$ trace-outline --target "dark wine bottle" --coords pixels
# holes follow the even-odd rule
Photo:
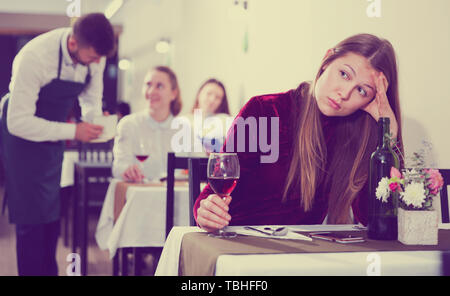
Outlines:
[[[398,193],[391,192],[387,200],[378,199],[376,195],[377,188],[381,179],[385,177],[390,178],[390,172],[392,167],[399,168],[399,161],[398,157],[391,147],[390,140],[390,122],[389,118],[381,117],[378,122],[378,147],[372,154],[370,160],[369,192],[368,215],[368,238],[378,240],[397,240],[397,219]]]

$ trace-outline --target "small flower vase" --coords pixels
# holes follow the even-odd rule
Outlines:
[[[402,208],[398,208],[398,240],[405,245],[438,245],[438,218],[437,211],[433,210],[406,210]]]

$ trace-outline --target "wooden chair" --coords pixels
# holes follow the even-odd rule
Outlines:
[[[190,220],[190,226],[195,226],[196,224],[193,213],[193,209],[195,201],[200,194],[201,190],[201,182],[207,182],[207,172],[208,158],[191,158],[188,160],[189,180],[189,200],[190,216],[189,214]]]
[[[96,162],[112,162],[113,158],[112,149],[114,144],[114,140],[110,140],[110,141],[102,143],[79,143],[78,149],[79,155],[79,161]]]
[[[189,169],[189,209],[188,207],[190,225],[195,226],[196,225],[193,214],[193,207],[196,197],[200,194],[201,182],[206,180],[206,170],[208,159],[203,156],[190,155],[178,156],[174,152],[168,153],[167,165],[166,200],[166,238],[174,224],[174,220],[175,170],[178,169]],[[148,247],[146,248],[133,248],[134,258],[134,275],[141,275],[142,265],[142,253],[151,253],[156,259],[163,249],[160,247]],[[127,262],[122,262],[122,265],[127,265]],[[123,255],[121,260],[124,260]]]
[[[175,169],[188,169],[188,157],[182,156],[177,156],[172,152],[168,153],[167,172],[167,180],[166,187],[167,185],[166,199],[166,238],[173,226],[174,220],[174,196],[175,174]]]
[[[101,163],[112,163],[113,159],[112,149],[113,145],[113,140],[103,143],[84,143],[76,141],[69,150],[76,150],[78,153],[78,162]],[[93,198],[89,200],[89,208],[98,208],[102,206],[111,174],[100,176],[97,178],[90,178],[88,181],[92,184],[89,184],[89,193]],[[69,210],[71,201],[74,197],[75,190],[74,186],[69,186],[67,187],[61,188],[61,209],[62,225],[64,229],[64,245],[69,246],[68,232],[69,234]],[[72,233],[72,246],[77,239],[74,239],[74,233]],[[72,213],[74,214],[75,209],[72,207]],[[72,215],[72,220],[76,218],[74,215]]]
[[[440,193],[441,211],[442,219],[442,223],[450,223],[449,212],[449,203],[447,186],[450,185],[450,169],[439,169],[440,172],[444,180],[444,185]]]
[[[175,169],[188,169],[188,157],[178,157],[172,152],[168,153],[167,162],[166,197],[166,238],[170,230],[173,226],[174,206],[174,196],[175,174]],[[131,250],[134,256],[134,275],[141,275],[142,270],[143,266],[142,261],[142,254],[147,254],[149,253],[156,258],[162,252],[162,247],[150,247],[138,248],[136,247]],[[122,262],[118,263],[125,267],[125,269],[122,267],[122,275],[126,275],[129,273],[126,269],[128,265],[127,254],[121,256]],[[127,251],[127,250],[121,250],[122,254]],[[117,259],[120,257],[116,255]],[[130,250],[128,250],[129,254]]]
[[[450,223],[449,212],[449,203],[447,186],[450,185],[450,169],[439,169],[440,172],[444,180],[444,185],[440,193],[442,223]],[[446,276],[450,276],[450,252],[442,252],[442,275]]]
[[[166,238],[172,228],[174,223],[174,195],[175,173],[175,169],[188,169],[189,175],[189,214],[190,226],[194,226],[196,225],[193,213],[193,208],[195,200],[200,193],[201,186],[201,182],[207,181],[207,169],[208,157],[193,155],[181,156],[177,156],[173,153],[169,153],[168,156],[167,192],[166,209]]]
[[[89,211],[94,210],[101,210],[112,175],[111,171],[113,158],[112,150],[113,144],[113,140],[103,143],[79,143],[78,151],[79,153],[79,161],[75,164],[74,179],[74,193],[72,197],[73,201],[72,234],[72,251],[76,252],[77,247],[81,247],[82,261],[82,274],[87,275],[87,256],[88,234]]]

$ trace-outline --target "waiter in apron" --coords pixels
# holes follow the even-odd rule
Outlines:
[[[14,59],[11,82],[9,87],[10,93],[2,101],[1,116],[1,136],[6,177],[6,194],[10,222],[16,225],[16,244],[18,271],[19,275],[59,275],[56,260],[56,249],[60,226],[60,181],[64,149],[64,140],[71,139],[87,142],[97,138],[102,132],[102,127],[85,122],[76,124],[65,123],[78,98],[82,111],[83,121],[88,121],[94,117],[102,115],[103,73],[107,56],[113,53],[115,45],[113,28],[103,14],[88,14],[78,19],[72,28],[57,29],[38,36],[25,45]]]

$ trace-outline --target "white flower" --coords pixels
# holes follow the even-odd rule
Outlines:
[[[422,207],[426,197],[426,194],[425,189],[423,183],[420,183],[414,182],[407,185],[406,186],[404,191],[400,194],[402,199],[406,205],[410,206],[411,205],[414,207],[418,208]]]
[[[387,202],[387,198],[388,199],[390,194],[389,185],[389,179],[386,177],[385,177],[381,179],[376,190],[376,195],[377,199],[382,201],[383,202]]]

